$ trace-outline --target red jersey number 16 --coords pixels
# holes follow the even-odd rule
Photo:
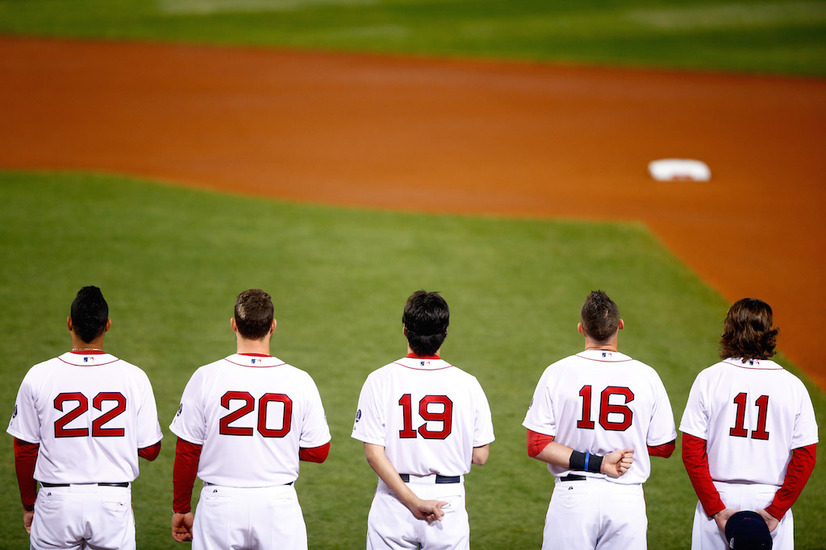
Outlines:
[[[611,431],[625,431],[632,425],[633,417],[633,411],[626,405],[634,400],[634,395],[630,388],[624,387],[610,386],[601,391],[598,419],[600,425],[603,429]],[[582,414],[581,419],[577,421],[577,428],[584,429],[595,429],[595,424],[591,417],[591,405],[592,385],[584,385],[578,394],[582,399]],[[624,397],[624,404],[611,403],[611,397],[616,395]],[[609,414],[613,416],[609,420]]]

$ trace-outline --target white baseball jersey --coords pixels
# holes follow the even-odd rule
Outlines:
[[[197,474],[205,482],[228,487],[261,487],[287,484],[297,479],[299,472],[299,448],[313,448],[329,443],[331,437],[318,389],[308,373],[285,363],[276,357],[241,354],[233,354],[226,358],[199,368],[185,386],[179,409],[170,426],[171,431],[184,440],[203,446]]]
[[[710,474],[715,481],[732,482],[744,481],[777,486],[782,485],[792,450],[819,442],[817,426],[811,400],[803,383],[795,376],[771,360],[753,360],[744,362],[740,359],[727,359],[700,372],[692,387],[680,426],[680,431],[706,440]]]
[[[490,409],[483,390],[475,377],[440,359],[407,357],[380,368],[369,375],[361,391],[352,437],[363,442],[384,446],[387,457],[399,473],[423,476],[438,474],[449,476],[463,475],[470,472],[473,448],[492,443],[494,436]]]
[[[86,351],[67,353],[34,366],[26,374],[18,392],[14,412],[7,432],[18,439],[40,445],[34,476],[38,481],[50,483],[99,483],[131,482],[139,475],[138,449],[154,445],[162,439],[154,396],[149,379],[141,369],[107,353]]]
[[[643,483],[650,476],[650,459],[646,445],[657,446],[673,441],[676,437],[674,418],[668,396],[659,376],[654,369],[621,353],[601,350],[587,350],[561,360],[547,367],[538,383],[523,425],[533,431],[552,436],[560,443],[581,452],[603,455],[618,449],[631,448],[635,450],[634,463],[630,470],[619,478],[610,478],[601,474],[576,472],[581,475],[604,477],[611,482],[625,484]],[[557,477],[566,475],[571,470],[548,464],[549,471]]]

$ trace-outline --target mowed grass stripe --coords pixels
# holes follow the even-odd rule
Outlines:
[[[826,0],[770,1],[672,0],[660,3],[649,0],[508,0],[223,0],[42,0],[35,2],[0,0],[0,34],[169,41],[395,53],[440,56],[501,58],[576,63],[699,69],[826,76]]]
[[[575,328],[581,303],[589,290],[602,288],[618,301],[627,326],[620,337],[622,350],[656,367],[669,391],[677,422],[696,372],[716,360],[716,342],[727,304],[675,259],[642,226],[408,214],[292,204],[174,187],[108,175],[1,173],[0,178],[0,294],[5,311],[2,317],[0,409],[11,415],[16,388],[30,365],[65,351],[69,342],[64,323],[73,294],[84,284],[99,284],[110,303],[113,327],[106,340],[106,349],[145,368],[153,383],[166,440],[158,462],[144,463],[133,493],[140,548],[178,548],[169,535],[174,439],[167,430],[186,380],[197,367],[235,350],[229,324],[235,295],[242,289],[259,286],[273,293],[279,325],[273,345],[273,354],[312,373],[320,389],[333,434],[332,455],[324,465],[304,464],[298,486],[313,549],[363,548],[366,517],[376,480],[358,443],[349,436],[358,393],[367,373],[405,353],[400,317],[405,298],[415,289],[441,290],[452,308],[452,322],[443,357],[478,376],[491,402],[497,438],[488,465],[473,470],[467,481],[473,543],[475,549],[538,548],[552,480],[541,464],[526,456],[521,422],[537,380],[546,365],[583,347]],[[652,548],[686,548],[695,498],[679,459],[654,460],[654,473],[646,487]],[[0,465],[0,549],[25,547],[9,436]],[[820,548],[826,477],[820,465],[795,509],[798,548]],[[823,393],[809,385],[822,426],[826,408]]]

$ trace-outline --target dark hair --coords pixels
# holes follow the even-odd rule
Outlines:
[[[776,339],[779,329],[772,327],[773,321],[773,313],[771,307],[760,299],[744,298],[734,303],[728,311],[724,324],[724,330],[720,342],[720,358],[741,358],[745,360],[758,359],[768,359],[775,354]]]
[[[592,340],[599,343],[604,343],[611,339],[618,330],[620,318],[618,306],[607,295],[604,291],[597,290],[590,293],[582,307],[581,312],[581,321],[586,335]]]
[[[73,330],[85,343],[90,343],[104,333],[108,319],[108,305],[99,288],[95,286],[85,286],[79,290],[71,305],[70,313]]]
[[[404,333],[413,352],[418,355],[423,356],[434,355],[441,347],[447,335],[447,330],[449,323],[449,309],[445,300],[436,292],[428,292],[420,290],[411,295],[408,299],[404,309],[402,320],[404,327]]]
[[[236,327],[242,337],[253,340],[261,339],[269,333],[274,317],[274,307],[269,294],[260,289],[249,289],[239,294],[235,303],[234,316]]]

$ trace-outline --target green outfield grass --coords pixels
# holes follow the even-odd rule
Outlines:
[[[70,343],[64,322],[74,293],[85,284],[100,285],[109,301],[113,327],[106,339],[107,350],[145,368],[154,385],[165,439],[161,457],[154,463],[144,463],[133,493],[140,549],[182,548],[169,537],[174,440],[168,429],[184,384],[196,367],[235,351],[229,322],[236,293],[257,286],[273,293],[279,322],[272,353],[310,372],[318,383],[334,437],[328,462],[304,465],[297,487],[304,508],[312,549],[362,548],[375,477],[364,460],[361,445],[349,436],[359,390],[368,372],[406,352],[399,319],[406,296],[415,289],[441,290],[451,306],[453,322],[442,356],[478,376],[491,402],[497,439],[486,467],[475,467],[466,481],[474,549],[538,548],[552,481],[542,464],[527,457],[521,423],[538,378],[548,363],[580,350],[583,342],[576,332],[579,307],[590,289],[603,288],[619,303],[626,326],[620,342],[623,351],[656,367],[669,391],[678,421],[696,372],[716,360],[716,343],[727,304],[672,256],[642,226],[404,214],[292,204],[191,190],[111,176],[0,173],[0,295],[3,305],[0,327],[1,410],[10,417],[17,386],[30,365],[65,351]],[[651,548],[687,548],[695,497],[678,455],[668,460],[655,459],[652,477],[646,485]],[[822,549],[826,475],[821,461],[795,509],[797,549]],[[13,467],[11,438],[7,436],[0,462],[0,549],[26,547]],[[824,426],[825,395],[809,384],[820,424]]]
[[[40,0],[36,1],[0,0],[0,34],[170,41],[425,54],[518,59],[597,64],[665,67],[826,76],[826,0],[337,0]]]

